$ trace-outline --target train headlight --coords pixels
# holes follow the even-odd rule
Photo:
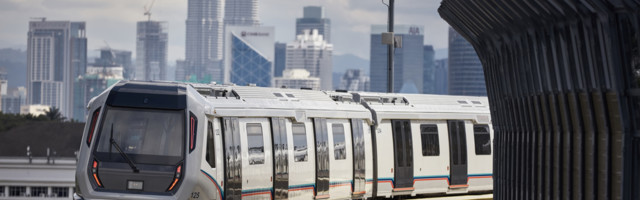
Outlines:
[[[102,185],[99,179],[97,174],[98,172],[98,164],[99,164],[97,160],[94,160],[92,164],[92,173],[94,180],[98,186],[98,187],[102,187]]]
[[[175,173],[173,182],[172,183],[168,189],[167,190],[167,191],[171,191],[176,185],[180,179],[181,178],[182,168],[182,164],[179,164],[176,169],[176,173]]]

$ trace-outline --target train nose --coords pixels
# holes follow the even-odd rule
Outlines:
[[[142,192],[160,193],[171,192],[177,188],[180,178],[182,170],[182,165],[176,166],[149,165],[142,164],[138,165],[139,171],[135,173],[126,163],[110,162],[102,162],[97,174],[102,186],[97,188],[97,190],[117,191]]]

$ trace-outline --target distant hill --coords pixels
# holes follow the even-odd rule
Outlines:
[[[370,66],[369,60],[364,59],[359,57],[352,54],[346,54],[342,55],[333,55],[333,72],[336,73],[342,74],[348,69],[359,69],[364,70],[365,74],[369,74],[369,64]]]
[[[0,50],[0,70],[6,71],[7,73],[8,84],[9,88],[12,88],[26,85],[27,67],[26,63],[27,59],[26,51],[24,51],[17,49],[13,49],[5,48]]]

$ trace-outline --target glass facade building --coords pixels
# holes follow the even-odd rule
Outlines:
[[[423,51],[423,66],[424,64],[423,73],[423,93],[426,94],[436,94],[436,74],[435,63],[434,59],[435,53],[433,46],[429,45],[425,45]]]
[[[248,44],[235,35],[232,35],[232,53],[230,59],[232,60],[230,78],[231,82],[238,85],[242,85],[255,84],[262,87],[270,87],[272,79],[272,62],[262,55],[261,53],[254,49]]]
[[[449,94],[454,95],[481,96],[487,96],[486,86],[481,62],[473,46],[463,37],[453,29],[450,27],[449,32]]]
[[[402,37],[402,48],[395,48],[394,67],[394,87],[393,91],[397,93],[422,93],[423,89],[423,55],[424,43],[423,26],[409,25],[396,25],[394,28],[395,35]],[[387,55],[388,49],[387,45],[381,43],[382,39],[381,33],[387,31],[387,25],[372,25],[370,55],[370,90],[374,92],[387,92]]]

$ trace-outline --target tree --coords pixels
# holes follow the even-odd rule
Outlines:
[[[59,108],[53,107],[52,107],[47,111],[45,112],[44,116],[50,120],[55,121],[63,121],[67,118],[60,113]]]

